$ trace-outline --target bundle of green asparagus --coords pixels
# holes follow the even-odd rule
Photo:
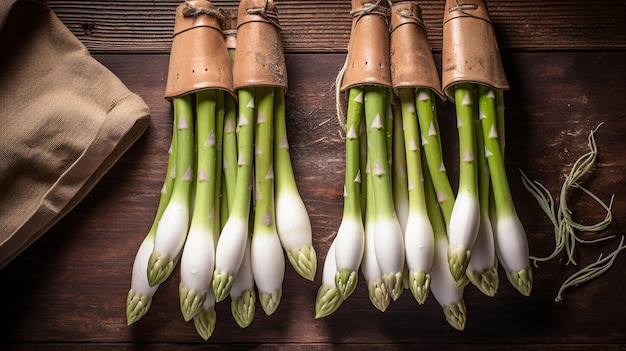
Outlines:
[[[272,315],[280,302],[284,272],[284,250],[295,270],[306,279],[314,280],[317,262],[307,210],[298,192],[289,154],[284,100],[287,80],[276,9],[272,1],[241,0],[235,24],[207,0],[186,1],[178,7],[166,92],[174,107],[174,130],[166,180],[153,226],[140,248],[136,257],[127,304],[127,318],[130,325],[146,313],[158,285],[167,279],[179,260],[181,269],[180,298],[181,311],[185,320],[193,320],[199,334],[205,339],[210,338],[215,326],[215,304],[230,295],[232,315],[241,327],[246,327],[254,319],[255,285],[265,314]],[[219,23],[234,24],[223,31]]]
[[[504,142],[504,118],[503,91],[508,88],[493,27],[484,0],[447,0],[444,18],[443,75],[442,80],[444,92],[456,105],[459,140],[459,189],[449,223],[449,242],[448,258],[451,272],[458,284],[463,284],[466,274],[481,290],[489,295],[495,294],[496,285],[497,261],[502,265],[511,284],[522,294],[527,296],[531,293],[533,276],[529,261],[529,252],[525,231],[516,213],[508,183],[503,156]],[[492,204],[495,212],[494,223],[489,218]]]

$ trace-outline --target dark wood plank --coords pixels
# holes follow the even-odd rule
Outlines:
[[[620,17],[624,10],[623,2],[611,0],[595,1],[561,0],[540,1],[532,0],[504,1],[487,0],[502,51],[539,50],[614,50],[626,48],[626,24]],[[61,19],[86,45],[92,52],[149,52],[168,53],[170,48],[175,8],[182,1],[162,0],[147,1],[141,0],[114,1],[96,0],[81,1],[65,0],[50,0],[49,4]],[[344,52],[347,48],[350,29],[350,0],[326,0],[322,2],[289,0],[278,0],[277,4],[280,14],[284,47],[286,52]],[[428,30],[431,44],[434,50],[441,50],[443,8],[445,1],[440,0],[419,1]],[[239,2],[231,0],[215,0],[214,4],[225,9],[234,9]]]
[[[374,345],[352,344],[306,343],[282,343],[258,345],[242,343],[232,344],[210,343],[179,343],[149,344],[108,343],[97,344],[91,343],[69,344],[12,344],[6,345],[5,351],[108,351],[112,350],[119,351],[131,350],[136,351],[163,351],[175,349],[182,351],[204,350],[209,351],[240,351],[252,349],[259,351],[359,351],[373,349],[391,351],[414,350],[435,351],[439,350],[456,351],[470,351],[474,350],[495,351],[519,351],[523,350],[544,351],[557,349],[563,351],[577,351],[596,350],[599,345],[589,344],[568,344],[564,345],[544,344],[524,345],[480,344],[466,345],[444,344],[402,344],[386,343]],[[624,349],[623,345],[615,344],[602,344],[602,351],[616,351]]]
[[[371,345],[398,350],[409,344],[432,350],[439,345],[462,350],[465,343],[497,350],[540,349],[597,349],[620,349],[626,340],[622,317],[626,312],[626,275],[626,259],[619,255],[614,268],[599,279],[568,292],[564,303],[553,302],[561,282],[576,269],[553,260],[535,269],[535,286],[531,298],[524,298],[514,291],[502,275],[501,289],[494,299],[482,296],[475,288],[467,287],[465,297],[469,315],[466,331],[460,333],[446,324],[441,309],[431,296],[424,306],[418,306],[407,292],[383,314],[371,307],[363,281],[338,312],[325,319],[314,320],[314,299],[321,278],[319,273],[314,283],[302,280],[287,266],[282,304],[271,318],[263,315],[259,306],[254,323],[242,330],[232,320],[228,303],[218,304],[218,324],[209,344],[202,342],[191,324],[183,322],[178,305],[178,272],[160,287],[150,313],[134,326],[125,326],[124,306],[134,255],[153,218],[164,173],[171,125],[171,106],[163,97],[169,55],[96,55],[99,60],[146,100],[152,111],[151,127],[81,203],[28,250],[0,272],[1,342],[10,343],[12,349],[151,349],[211,347],[238,349],[253,345],[259,349],[314,349],[332,346],[346,351]],[[615,222],[607,232],[619,235],[626,220],[625,162],[626,158],[624,82],[626,78],[626,53],[510,53],[503,56],[512,88],[507,94],[507,165],[518,210],[528,232],[531,254],[547,255],[553,246],[551,225],[518,179],[518,168],[542,182],[554,193],[576,158],[587,151],[587,132],[604,122],[598,133],[599,162],[584,184],[604,200],[615,194]],[[320,267],[340,222],[343,174],[343,145],[334,111],[334,77],[344,61],[344,54],[287,54],[290,88],[287,98],[288,125],[295,170],[302,195],[311,215]],[[457,153],[454,111],[449,103],[438,104],[442,133],[445,137],[444,152],[451,177],[455,182]],[[604,213],[577,194],[570,199],[574,212],[586,222],[597,221]],[[617,246],[616,241],[584,248],[578,257],[584,265]]]

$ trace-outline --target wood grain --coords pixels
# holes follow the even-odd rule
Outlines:
[[[396,350],[409,348],[462,350],[471,344],[473,349],[496,350],[619,350],[626,342],[622,319],[626,312],[626,275],[626,258],[619,256],[613,269],[594,282],[568,291],[565,303],[553,302],[560,283],[577,269],[552,261],[535,268],[535,286],[530,299],[518,295],[502,275],[501,287],[495,298],[487,298],[470,286],[464,294],[469,316],[466,331],[458,332],[447,324],[439,306],[432,297],[420,307],[407,292],[383,314],[372,308],[363,282],[334,315],[320,320],[313,319],[315,296],[321,277],[312,282],[304,281],[288,266],[279,311],[269,317],[263,315],[259,305],[252,326],[241,330],[232,319],[228,302],[217,304],[217,329],[207,344],[198,337],[192,324],[183,322],[178,305],[178,272],[161,285],[149,313],[135,325],[125,326],[124,306],[134,254],[152,221],[164,173],[171,126],[171,106],[163,97],[169,55],[100,54],[95,57],[114,72],[131,89],[143,97],[152,110],[151,127],[72,213],[65,217],[28,250],[0,272],[0,312],[0,345],[8,350],[163,350],[168,349],[241,350],[251,348],[259,350],[360,350],[366,348]],[[606,233],[620,235],[626,219],[626,176],[625,101],[626,52],[510,52],[503,56],[512,89],[505,96],[507,107],[507,164],[514,198],[529,235],[531,254],[547,255],[553,246],[551,225],[519,180],[518,169],[539,180],[555,195],[575,159],[587,151],[587,133],[604,121],[597,135],[599,154],[597,166],[583,184],[606,201],[615,193],[614,222]],[[311,216],[320,268],[341,219],[344,146],[334,112],[334,79],[345,58],[343,53],[310,54],[287,54],[290,89],[287,96],[288,125],[295,172],[302,195]],[[438,110],[444,143],[444,155],[454,185],[457,177],[456,125],[452,106],[439,101]],[[586,224],[603,218],[603,212],[578,193],[570,198],[574,214]],[[607,253],[618,245],[616,239],[605,243],[581,248],[577,256],[582,265],[594,261],[601,252]]]
[[[622,17],[626,6],[622,1],[536,0],[496,1],[490,0],[487,3],[494,23],[500,46],[503,51],[586,50],[626,50],[626,23]],[[182,1],[162,0],[113,0],[91,0],[81,1],[79,7],[75,0],[50,0],[49,4],[59,17],[82,42],[93,52],[132,52],[169,53],[175,8]],[[347,48],[351,23],[350,12],[350,0],[325,0],[321,2],[298,0],[277,0],[276,4],[279,11],[285,52],[344,52]],[[432,48],[437,51],[441,50],[443,12],[445,0],[419,0]],[[236,8],[238,2],[231,0],[214,0],[214,5],[228,10]]]

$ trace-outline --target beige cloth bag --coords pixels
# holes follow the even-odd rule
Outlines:
[[[57,18],[44,1],[30,0],[0,0],[0,269],[6,265],[74,207],[146,129],[149,123],[149,109],[142,99],[128,90],[120,80],[94,59],[80,42]]]

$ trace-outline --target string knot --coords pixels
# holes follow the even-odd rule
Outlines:
[[[381,0],[377,0],[376,3],[364,3],[362,9],[354,10],[349,13],[358,20],[362,17],[366,15],[373,14],[383,16],[387,22],[390,15],[390,11],[388,7],[380,6]]]
[[[225,20],[225,15],[221,9],[199,7],[193,6],[196,1],[186,0],[185,2],[187,6],[182,10],[183,16],[188,17],[195,17],[203,15],[211,16],[216,18],[221,22]]]

